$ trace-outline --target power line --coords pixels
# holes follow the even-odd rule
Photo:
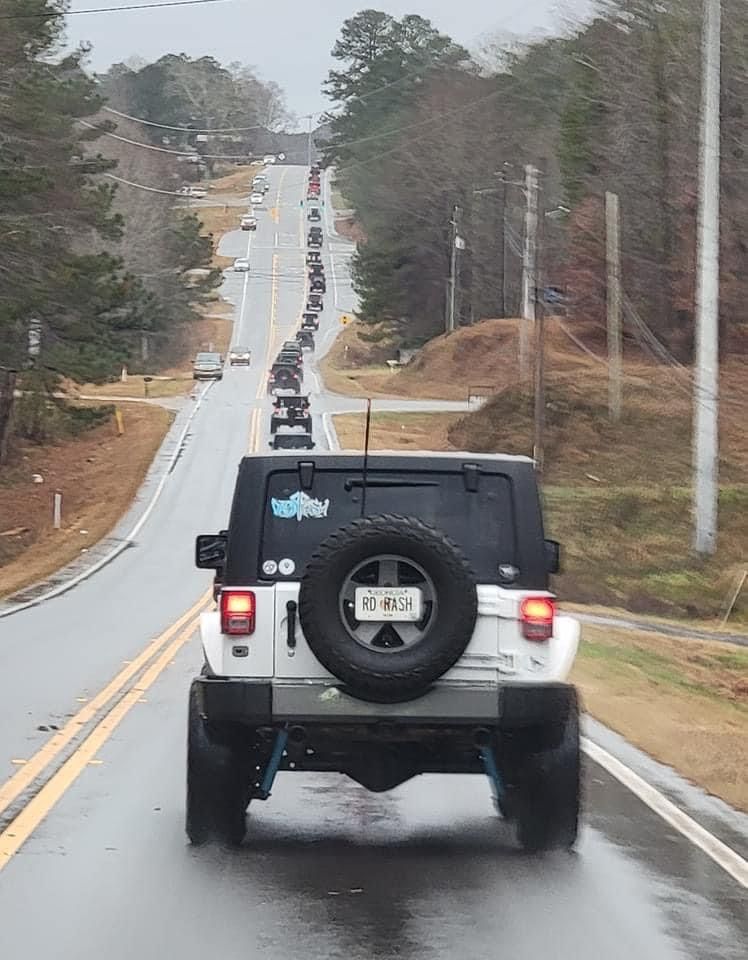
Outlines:
[[[474,100],[469,101],[443,113],[430,116],[426,119],[358,139],[339,143],[330,140],[323,144],[323,149],[330,147],[337,149],[356,145],[416,129],[474,108],[499,95],[501,91],[497,89],[488,94]]]
[[[104,106],[102,110],[124,119],[136,122],[142,124],[167,130],[196,134],[242,132],[247,132],[262,129],[267,129],[263,124],[244,127],[235,127],[206,129],[202,129],[190,127],[168,125],[133,116],[117,110],[110,107]]]
[[[180,197],[186,199],[191,199],[184,194],[172,191],[152,187],[128,180],[106,172],[105,176],[117,182],[149,192],[154,193]]]
[[[247,154],[241,154],[237,155],[225,154],[216,155],[197,153],[190,151],[179,151],[140,142],[106,131],[99,127],[84,120],[79,118],[77,122],[90,129],[98,131],[100,134],[125,143],[145,149],[177,156],[184,156],[188,157],[193,156],[200,158],[226,160],[241,160],[250,161],[252,158]]]
[[[0,14],[0,20],[64,18],[68,16],[98,13],[107,13],[127,11],[144,10],[160,8],[189,6],[228,2],[230,0],[161,0],[161,2],[151,3],[141,3],[122,5],[114,7],[102,7],[61,11],[47,10],[41,13],[19,14]]]
[[[376,162],[399,153],[405,149],[408,145],[421,142],[431,136],[431,130],[416,137],[409,138],[406,142],[362,160],[357,160],[335,168],[336,175],[345,172]],[[436,115],[419,124],[435,122],[451,114],[466,113],[485,102],[498,95],[498,90],[486,96],[462,106],[458,110],[450,111],[448,113]],[[401,132],[412,128],[412,125],[392,132]]]

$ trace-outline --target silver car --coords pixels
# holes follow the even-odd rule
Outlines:
[[[248,347],[238,345],[230,349],[228,357],[230,366],[239,365],[244,365],[249,366],[251,363],[251,352]]]
[[[208,379],[221,380],[223,376],[223,359],[219,353],[211,352],[202,352],[197,354],[193,364],[193,380],[199,380]]]

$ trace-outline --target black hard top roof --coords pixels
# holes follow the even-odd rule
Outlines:
[[[272,364],[271,372],[278,372],[282,370],[287,371],[290,376],[298,377],[298,372],[295,363],[283,362],[277,361]]]
[[[275,403],[282,405],[299,405],[304,403],[309,404],[309,395],[294,394],[293,396],[279,396],[275,398]]]

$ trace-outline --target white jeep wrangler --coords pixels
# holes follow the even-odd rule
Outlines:
[[[419,773],[485,773],[490,778],[498,811],[515,823],[521,846],[533,850],[572,846],[576,840],[580,791],[578,703],[575,688],[565,682],[578,648],[579,623],[558,613],[547,580],[558,568],[558,544],[545,539],[533,464],[527,458],[462,454],[316,454],[246,457],[240,464],[228,531],[197,537],[196,565],[216,571],[217,610],[202,615],[200,631],[206,665],[190,687],[186,826],[190,841],[242,842],[249,803],[268,798],[277,770],[340,772],[373,791],[387,791]]]

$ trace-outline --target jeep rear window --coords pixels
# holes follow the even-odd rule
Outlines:
[[[511,482],[506,476],[481,472],[477,492],[468,492],[462,473],[417,471],[401,474],[373,469],[368,472],[365,515],[392,514],[419,518],[440,530],[462,549],[479,582],[497,582],[499,564],[516,564],[515,524],[513,516]],[[332,471],[315,470],[311,488],[302,490],[297,470],[271,472],[267,482],[262,539],[260,544],[259,569],[271,580],[274,564],[290,579],[298,578],[321,541],[338,528],[361,516],[361,473],[354,470]]]

